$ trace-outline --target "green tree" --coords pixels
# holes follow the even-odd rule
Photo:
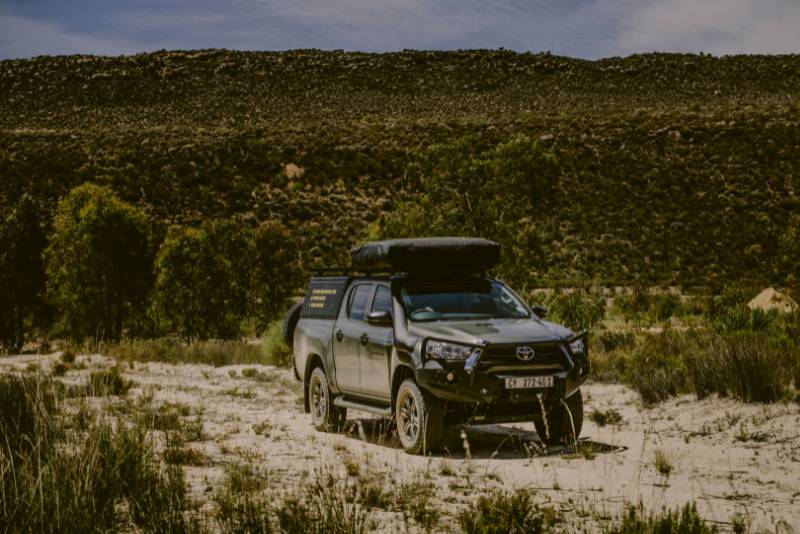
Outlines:
[[[503,276],[516,283],[524,282],[546,266],[536,264],[536,260],[544,256],[540,250],[545,238],[539,224],[548,208],[560,170],[555,158],[540,147],[537,142],[525,136],[518,136],[487,151],[475,154],[473,148],[477,144],[468,137],[451,144],[430,146],[407,170],[408,189],[413,192],[408,200],[399,203],[396,209],[385,218],[375,234],[382,237],[400,237],[458,235],[477,236],[497,240],[504,246],[503,259],[499,270]]]
[[[119,340],[125,329],[135,324],[137,317],[146,307],[146,299],[151,283],[152,262],[148,249],[149,234],[147,221],[142,211],[116,197],[110,189],[92,184],[85,184],[72,190],[58,205],[51,242],[45,252],[48,295],[57,308],[64,333],[76,339]]]
[[[26,323],[30,321],[33,313],[39,306],[44,289],[44,272],[42,258],[45,242],[44,234],[41,228],[36,206],[31,197],[25,194],[6,218],[0,218],[0,296],[0,349],[15,353],[21,350],[25,339]]]
[[[153,307],[156,317],[164,326],[178,333],[188,340],[205,339],[212,337],[226,338],[239,336],[248,306],[248,287],[251,259],[248,235],[237,235],[230,223],[207,223],[200,228],[177,226],[170,227],[157,255],[156,264],[156,277]]]
[[[252,313],[257,322],[257,328],[261,331],[273,320],[287,310],[287,302],[292,293],[299,288],[304,279],[301,263],[301,251],[297,241],[283,225],[277,222],[267,222],[258,227],[254,233],[254,254],[252,290]]]

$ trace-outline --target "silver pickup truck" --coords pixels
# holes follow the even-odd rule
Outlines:
[[[348,408],[394,418],[400,443],[408,453],[418,454],[437,449],[448,425],[533,421],[540,438],[547,446],[573,442],[581,432],[583,410],[580,386],[589,374],[587,336],[544,320],[546,311],[539,306],[529,307],[514,291],[485,272],[499,261],[499,244],[481,239],[459,238],[426,238],[368,243],[353,250],[352,267],[320,270],[311,278],[304,301],[287,315],[285,334],[293,349],[295,374],[304,386],[304,406],[318,430],[336,431],[343,425]]]

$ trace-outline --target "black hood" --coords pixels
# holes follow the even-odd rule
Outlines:
[[[421,322],[408,321],[409,332],[415,336],[469,344],[481,344],[485,341],[492,344],[538,343],[563,340],[575,335],[572,331],[560,325],[534,318],[509,319],[460,320]]]

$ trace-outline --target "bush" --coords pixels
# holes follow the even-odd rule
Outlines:
[[[278,320],[272,322],[264,334],[262,345],[263,352],[269,362],[271,362],[278,366],[287,367],[292,365],[292,360],[293,356],[291,348],[287,346],[283,336],[283,326],[282,321]]]
[[[537,217],[547,209],[552,190],[560,171],[554,157],[528,136],[517,136],[488,150],[476,152],[476,139],[464,138],[452,143],[430,146],[408,168],[406,174],[409,189],[414,191],[413,198],[400,203],[384,219],[372,237],[405,237],[459,235],[479,236],[499,241],[505,247],[498,273],[522,291],[537,270],[544,267],[536,262],[545,241],[536,222]]]
[[[515,534],[549,532],[553,524],[557,523],[559,519],[556,511],[549,507],[542,508],[533,502],[530,493],[524,490],[513,492],[496,491],[486,496],[481,496],[474,505],[461,512],[458,519],[464,532],[468,534]]]
[[[711,334],[704,339],[703,350],[687,353],[684,358],[692,387],[699,399],[715,392],[723,396],[733,396],[747,402],[772,402],[780,399],[787,393],[793,379],[793,375],[800,366],[800,349],[791,344],[777,344],[767,334],[750,332],[738,332],[729,335]]]
[[[183,515],[189,506],[182,471],[173,469],[163,470],[144,429],[125,421],[112,422],[94,418],[83,424],[78,421],[79,415],[61,411],[56,383],[46,377],[36,375],[26,378],[0,377],[0,395],[17,407],[22,407],[26,422],[22,425],[9,424],[3,409],[3,441],[0,445],[0,530],[22,532],[89,532],[112,531],[129,524],[149,532],[185,532],[193,528]],[[65,432],[70,428],[81,428],[81,433]]]
[[[253,234],[254,250],[253,279],[251,287],[252,314],[256,320],[258,330],[262,331],[286,311],[288,298],[304,283],[305,277],[300,264],[301,252],[296,238],[282,224],[275,222],[271,222],[260,225]]]
[[[75,339],[118,340],[125,329],[135,326],[137,318],[144,310],[151,280],[151,262],[148,247],[149,230],[144,214],[136,208],[120,200],[107,188],[89,184],[74,189],[59,203],[49,245],[45,253],[48,294],[60,313],[61,324],[65,334]]]
[[[692,503],[685,505],[682,509],[673,511],[665,510],[655,515],[645,515],[642,508],[630,506],[619,524],[605,530],[606,534],[708,534],[716,532],[716,528],[707,526],[697,512],[696,506]]]
[[[246,255],[243,261],[236,262],[243,256],[232,256],[231,249],[248,249],[244,243],[229,243],[224,238],[232,236],[229,225],[216,224],[195,228],[171,226],[156,256],[156,277],[153,308],[158,321],[172,331],[179,333],[186,340],[204,340],[211,337],[226,338],[240,336],[241,325],[247,311],[246,281],[249,277],[249,260]]]
[[[687,391],[689,385],[684,358],[689,351],[697,350],[694,340],[695,335],[679,332],[668,331],[661,334],[646,335],[640,346],[633,353],[628,366],[626,380],[640,395],[645,404],[651,404],[662,401],[681,392]]]
[[[0,296],[0,351],[19,353],[22,349],[25,340],[26,324],[32,319],[32,315],[40,305],[45,286],[42,254],[45,244],[45,238],[41,227],[36,207],[30,196],[23,195],[8,216],[0,219]]]
[[[350,485],[344,486],[337,483],[337,476],[329,470],[320,469],[316,471],[315,478],[307,482],[305,487],[297,494],[285,496],[282,506],[276,509],[276,514],[281,530],[287,534],[359,534],[370,531],[370,511],[358,502],[358,488]]]
[[[557,291],[547,299],[548,310],[554,320],[576,331],[592,328],[605,318],[606,302],[605,297],[598,291],[591,291],[575,290],[573,291]]]
[[[651,293],[646,287],[636,286],[631,292],[620,295],[614,298],[613,306],[618,310],[627,322],[632,322],[638,325],[645,321],[650,324],[664,322],[675,316],[684,315],[685,310],[679,295],[668,292]]]
[[[120,396],[126,394],[129,389],[136,383],[123,377],[117,366],[107,370],[92,372],[90,376],[87,390],[89,395],[96,396],[104,396],[109,395]]]

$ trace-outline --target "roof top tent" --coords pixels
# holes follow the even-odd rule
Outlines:
[[[362,271],[404,272],[410,274],[483,273],[498,263],[500,258],[500,243],[480,238],[449,237],[398,239],[371,242],[355,247],[351,251],[351,269]]]

